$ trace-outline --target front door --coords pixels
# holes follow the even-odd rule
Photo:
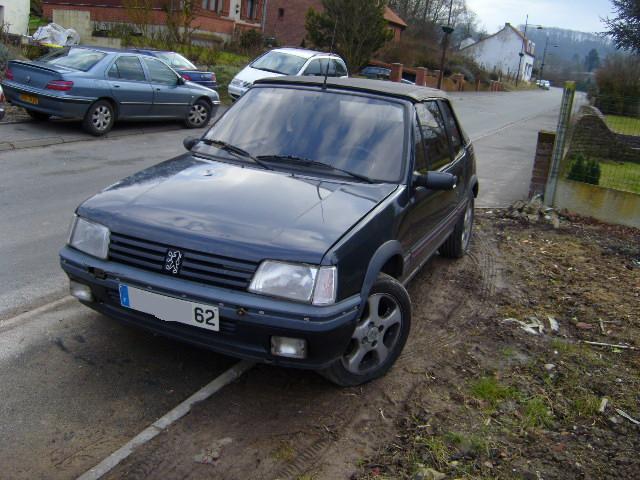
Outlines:
[[[130,118],[134,117],[145,116],[150,113],[153,100],[153,91],[151,85],[147,80],[142,66],[138,57],[125,55],[117,58],[107,72],[107,78],[113,97],[118,103],[118,118]]]
[[[446,221],[455,208],[455,191],[446,191],[432,190],[422,187],[410,187],[410,200],[400,228],[400,238],[404,251],[410,255],[408,261],[410,270],[415,269],[434,252],[444,240]],[[416,116],[414,132],[415,139],[414,174],[423,175],[431,171],[449,171],[452,157],[444,121],[436,100],[416,104]]]
[[[191,90],[180,82],[178,74],[161,61],[151,57],[144,57],[143,60],[148,73],[153,91],[153,97],[152,116],[159,117],[184,118],[188,113],[191,103]]]

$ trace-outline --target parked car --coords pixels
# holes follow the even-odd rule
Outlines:
[[[150,56],[117,50],[85,47],[67,47],[55,51],[33,61],[9,60],[6,76],[2,83],[8,102],[25,108],[35,120],[45,120],[52,116],[82,119],[84,130],[98,137],[109,132],[116,120],[133,119],[182,119],[187,127],[194,128],[205,126],[220,103],[218,94],[210,89],[185,80],[177,73],[163,62]]]
[[[359,75],[370,79],[389,80],[391,73],[391,69],[377,66],[370,65],[363,68],[359,73]],[[401,78],[402,83],[413,85],[415,82],[405,78]]]
[[[258,79],[289,75],[296,76],[324,76],[328,70],[329,77],[348,77],[348,71],[344,60],[337,55],[304,49],[294,48],[277,48],[267,52],[253,61],[233,78],[228,87],[229,96],[234,100],[242,96]]]
[[[285,366],[316,369],[338,385],[357,385],[385,374],[400,355],[411,327],[411,300],[404,286],[438,250],[443,257],[461,258],[469,248],[478,189],[473,148],[442,91],[402,84],[359,79],[329,79],[325,89],[319,77],[287,77],[260,80],[201,137],[184,140],[188,153],[149,168],[120,181],[78,206],[67,245],[60,251],[61,265],[71,281],[71,294],[90,307],[115,319],[228,355]]]
[[[1,85],[0,87],[0,120],[2,120],[4,118],[5,114],[5,105],[4,107],[5,101],[5,97]]]
[[[198,69],[193,63],[177,52],[153,50],[151,49],[130,49],[130,51],[156,57],[163,61],[179,73],[183,79],[187,80],[212,89],[217,89],[217,79],[215,73]]]

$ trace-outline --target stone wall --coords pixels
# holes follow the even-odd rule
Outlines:
[[[581,152],[585,157],[640,163],[640,138],[631,136],[617,134],[608,127],[601,112],[593,106],[584,106],[579,112],[568,143],[568,150],[566,158],[570,158]]]

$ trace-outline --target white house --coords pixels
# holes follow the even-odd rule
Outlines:
[[[6,32],[13,34],[28,34],[28,27],[30,7],[30,0],[0,0],[0,24]]]
[[[506,23],[504,28],[491,36],[470,45],[461,48],[461,52],[473,58],[480,66],[486,70],[495,72],[504,77],[515,79],[518,74],[518,68],[520,64],[519,80],[530,81],[535,57],[534,54],[535,44],[524,36],[521,32],[510,24]]]

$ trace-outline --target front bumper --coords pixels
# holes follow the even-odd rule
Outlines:
[[[14,105],[22,107],[26,109],[64,118],[83,118],[90,105],[95,99],[91,98],[51,93],[42,89],[27,87],[14,82],[4,80],[2,85],[7,101]],[[37,97],[38,101],[35,105],[20,99],[20,94],[25,94]]]
[[[61,266],[70,279],[90,286],[95,300],[84,304],[112,318],[156,333],[230,356],[291,367],[318,369],[327,367],[343,354],[347,348],[354,330],[361,301],[358,294],[330,307],[318,307],[274,299],[253,294],[209,286],[92,257],[67,246],[60,251]],[[178,298],[218,306],[220,314],[220,332],[215,332],[179,323],[162,321],[150,315],[120,306],[118,290],[120,283]],[[307,357],[301,360],[271,355],[271,336],[279,336],[305,339],[307,343]]]

